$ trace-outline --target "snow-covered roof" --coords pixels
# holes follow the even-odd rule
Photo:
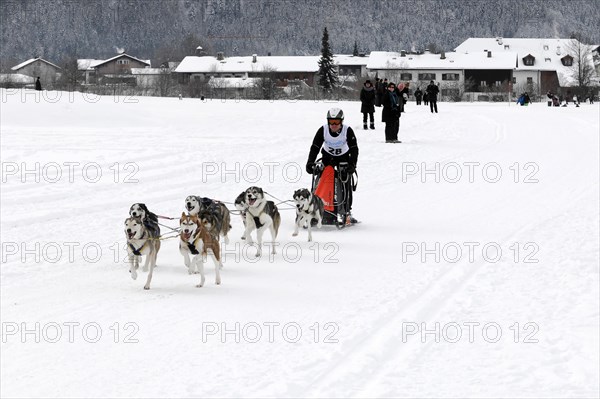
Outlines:
[[[77,60],[78,70],[93,70],[95,66],[99,64],[104,62],[104,60],[92,59],[79,59]]]
[[[0,82],[3,83],[13,83],[28,84],[33,83],[35,82],[35,78],[27,75],[15,73],[13,74],[0,74]]]
[[[440,54],[406,54],[401,57],[401,53],[395,52],[373,51],[370,55],[367,65],[368,69],[423,70],[436,70],[440,69],[447,70],[482,69],[514,69],[516,65],[516,60],[517,54],[513,52],[492,53],[490,58],[487,53],[481,52],[470,54],[461,54],[453,52],[444,53],[446,58],[442,59]]]
[[[48,64],[58,69],[63,69],[58,66],[54,64],[39,57],[35,58],[33,58],[19,64],[11,68],[11,70],[18,70],[34,62],[39,60],[40,61]]]
[[[319,56],[257,56],[255,63],[252,56],[236,57],[228,57],[221,61],[212,56],[186,56],[175,70],[175,72],[184,73],[232,73],[261,72],[270,69],[279,72],[307,72],[316,73],[319,68],[318,64]]]
[[[573,78],[572,67],[562,65],[561,59],[568,55],[574,56],[574,54],[569,54],[569,49],[572,45],[574,39],[534,38],[469,38],[459,45],[455,50],[456,52],[472,54],[486,50],[490,51],[494,54],[501,54],[505,52],[517,52],[518,64],[514,71],[556,71],[561,86],[571,86],[576,84]],[[535,61],[533,65],[525,65],[522,59],[528,55],[535,57]],[[593,67],[593,60],[590,53],[589,61]],[[591,51],[594,46],[590,46]]]
[[[131,56],[127,54],[124,53],[105,60],[95,65],[95,67],[97,67],[101,65],[112,61],[122,57],[126,57],[146,64],[151,67],[151,60],[144,60]]]
[[[261,78],[212,78],[208,81],[208,85],[212,88],[240,88],[253,87],[259,84]]]
[[[131,74],[134,75],[158,75],[162,74],[165,69],[168,71],[170,69],[166,68],[131,68]]]
[[[346,55],[340,54],[333,56],[334,63],[338,65],[364,65],[366,66],[369,60],[369,56],[367,55],[362,57],[360,56]]]

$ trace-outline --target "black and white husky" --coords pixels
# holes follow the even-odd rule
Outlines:
[[[244,236],[249,244],[253,243],[251,232],[256,229],[257,231],[257,244],[258,244],[256,256],[259,257],[261,256],[262,237],[265,230],[269,229],[272,237],[272,254],[276,254],[275,242],[281,221],[281,218],[277,208],[273,201],[269,201],[265,198],[262,188],[252,186],[245,191],[246,197],[246,203],[248,207],[246,213],[246,227]]]
[[[293,236],[297,236],[299,232],[300,227],[308,226],[308,242],[312,241],[311,227],[313,218],[317,220],[317,228],[321,228],[322,224],[322,220],[324,213],[324,205],[321,198],[313,194],[307,189],[299,189],[294,192],[293,198],[296,204],[296,224]]]
[[[125,220],[125,233],[127,241],[127,249],[130,266],[130,272],[133,280],[137,280],[137,272],[142,255],[147,257],[142,271],[149,271],[146,283],[144,289],[149,290],[154,268],[156,264],[157,255],[160,248],[160,241],[157,237],[152,237],[140,217],[130,217]]]
[[[219,201],[210,199],[210,198],[191,195],[185,198],[185,208],[191,216],[197,216],[212,235],[217,238],[222,235],[226,244],[229,243],[228,233],[231,228],[230,221],[230,213],[226,205]]]
[[[136,218],[140,218],[149,233],[153,237],[160,237],[160,228],[158,224],[158,219],[157,215],[150,211],[144,203],[135,203],[130,207],[129,214],[130,216]]]

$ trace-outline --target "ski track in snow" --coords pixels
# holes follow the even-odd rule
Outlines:
[[[75,183],[22,183],[13,178],[2,185],[2,242],[34,243],[63,242],[97,242],[104,254],[98,263],[85,262],[79,255],[74,262],[22,262],[14,256],[2,265],[2,320],[11,322],[94,321],[102,325],[106,334],[111,323],[132,321],[138,323],[140,344],[86,343],[2,343],[2,396],[191,397],[480,397],[522,396],[587,397],[598,391],[598,197],[598,107],[555,109],[538,103],[526,108],[503,104],[439,104],[439,115],[410,102],[401,119],[399,145],[385,145],[378,107],[375,130],[362,131],[358,102],[335,103],[343,108],[360,141],[359,185],[353,213],[364,223],[344,230],[324,229],[312,232],[321,252],[315,263],[305,231],[292,238],[294,212],[282,203],[281,244],[297,243],[303,252],[299,263],[285,262],[280,249],[275,262],[226,259],[222,273],[223,286],[215,286],[212,260],[206,263],[206,286],[196,290],[198,275],[188,276],[175,240],[164,240],[150,292],[143,291],[144,272],[132,282],[123,261],[123,249],[114,260],[115,245],[123,245],[122,223],[132,202],[145,202],[158,214],[179,217],[186,195],[204,195],[231,203],[245,187],[257,184],[281,200],[289,199],[294,189],[311,185],[305,174],[299,182],[284,181],[278,173],[272,182],[264,175],[257,182],[225,176],[203,176],[200,169],[209,162],[228,166],[268,162],[297,163],[303,171],[312,138],[331,104],[309,102],[251,103],[141,98],[138,104],[62,102],[55,104],[21,102],[9,98],[1,110],[3,162],[98,162],[106,178],[95,184],[82,181],[77,167]],[[420,343],[418,335],[402,343],[402,322],[499,321],[507,334],[511,323],[534,321],[540,325],[539,344],[490,343]],[[401,262],[400,243],[461,241],[497,241],[505,251],[513,242],[539,242],[539,265],[512,263],[508,252],[498,263],[474,262]],[[200,322],[299,322],[304,334],[299,343],[200,342]],[[484,182],[478,174],[475,183],[421,182],[422,175],[401,176],[404,162],[446,165],[467,162],[498,162],[506,177],[496,185]],[[534,161],[539,167],[537,184],[512,183],[509,165]],[[334,321],[339,327],[337,344],[313,343],[308,326]],[[231,245],[242,244],[240,217],[232,214]],[[136,163],[138,183],[122,183],[127,162]],[[112,181],[113,163],[121,165],[118,185]],[[322,263],[323,255],[331,255],[338,263]],[[327,252],[326,243],[335,244],[336,253]],[[174,227],[177,221],[160,221]]]

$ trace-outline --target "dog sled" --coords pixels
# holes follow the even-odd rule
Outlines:
[[[356,188],[356,183],[353,174],[348,172],[348,162],[341,162],[337,167],[329,166],[324,166],[321,160],[318,160],[313,167],[312,192],[323,200],[324,206],[324,213],[322,221],[322,225],[334,225],[339,229],[358,223],[352,216],[350,212],[350,206],[352,193]]]

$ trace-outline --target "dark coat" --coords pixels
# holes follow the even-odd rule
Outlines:
[[[396,92],[392,93],[388,92],[384,94],[382,103],[383,107],[382,116],[382,122],[392,122],[399,119],[401,115],[402,105],[402,100]]]
[[[421,100],[423,96],[423,92],[419,89],[417,89],[414,93],[414,95],[417,100]]]
[[[357,164],[359,150],[355,133],[351,127],[348,127],[347,134],[347,142],[350,150],[347,153],[340,156],[333,156],[322,149],[324,142],[324,129],[322,125],[315,134],[309,153],[308,164],[314,163],[321,150],[322,161],[324,165],[339,165],[340,162],[347,162],[355,168]]]
[[[375,107],[376,91],[372,86],[368,88],[365,85],[361,91],[360,96],[360,100],[362,104],[361,107],[361,113],[371,113],[375,112]]]
[[[35,83],[35,90],[41,91],[42,89],[41,83],[39,78],[38,77]]]
[[[428,95],[428,100],[433,102],[437,101],[437,96],[439,92],[439,89],[437,85],[433,84],[429,84],[427,87],[426,91]]]

